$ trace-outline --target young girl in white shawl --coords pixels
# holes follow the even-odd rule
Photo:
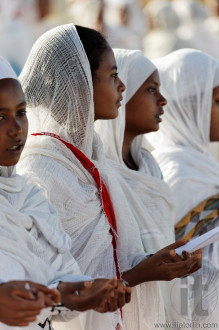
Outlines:
[[[219,137],[217,110],[218,112],[218,106],[219,62],[210,56],[197,50],[184,49],[172,53],[162,58],[155,61],[160,73],[163,88],[163,92],[168,99],[168,103],[166,107],[161,128],[158,134],[153,136],[152,144],[156,147],[154,154],[160,166],[164,176],[164,180],[168,183],[173,192],[176,211],[175,225],[190,211],[206,199],[219,193],[219,182],[218,180],[219,168],[218,164],[211,155],[208,150],[210,141],[218,141]],[[196,226],[191,226],[190,228],[184,229],[182,235],[176,235],[192,238]],[[197,226],[198,221],[195,220]]]
[[[136,205],[136,210],[140,213],[137,218],[144,247],[146,251],[153,253],[166,245],[175,241],[174,232],[173,215],[173,196],[167,184],[163,181],[161,172],[155,160],[149,151],[144,148],[147,142],[143,134],[159,129],[160,118],[163,113],[163,107],[166,103],[166,101],[159,91],[159,87],[160,83],[157,69],[153,63],[145,57],[141,51],[137,50],[114,49],[115,58],[118,66],[119,74],[122,80],[126,85],[122,105],[117,118],[113,120],[104,120],[95,122],[95,127],[101,138],[103,143],[106,155],[112,160],[114,165],[125,179],[130,185],[132,189],[139,198]]]
[[[0,57],[0,199],[0,253],[1,261],[0,265],[1,295],[0,320],[0,329],[10,329],[5,324],[12,326],[24,326],[33,321],[44,307],[51,306],[60,299],[64,307],[55,308],[53,312],[49,309],[44,309],[36,322],[29,325],[28,329],[50,329],[50,321],[52,313],[56,319],[66,320],[74,318],[78,313],[72,312],[67,308],[83,311],[92,308],[100,312],[113,311],[125,304],[125,291],[121,285],[117,292],[115,280],[94,280],[93,284],[84,280],[91,281],[88,277],[80,275],[79,267],[70,254],[70,238],[63,230],[58,216],[55,210],[47,201],[39,187],[31,183],[26,179],[15,173],[14,165],[18,162],[26,140],[28,128],[26,113],[26,105],[23,92],[15,74],[6,60]],[[56,291],[47,289],[47,285],[58,288],[61,298]],[[74,295],[75,290],[81,290],[81,296]],[[12,310],[5,311],[7,307]]]
[[[199,235],[219,225],[218,215],[219,211],[219,166],[217,161],[213,158],[208,149],[210,141],[219,141],[219,62],[205,53],[191,49],[181,49],[155,61],[156,66],[158,67],[163,88],[162,92],[168,100],[159,133],[151,137],[151,141],[155,147],[154,155],[160,166],[165,180],[169,185],[173,193],[176,213],[175,220],[176,238],[184,238],[189,239]],[[216,315],[219,307],[216,303],[218,293],[219,259],[219,247],[217,241],[208,247],[204,249],[204,260],[202,274],[203,285],[213,283],[213,291],[208,290],[208,298]],[[214,318],[211,308],[208,314],[210,318]],[[218,315],[214,317],[218,321]]]
[[[147,281],[165,280],[184,275],[200,266],[200,258],[196,256],[186,261],[166,264],[176,253],[169,250],[178,246],[176,244],[147,259],[144,251],[136,219],[137,215],[132,207],[132,201],[123,198],[125,190],[132,197],[132,192],[128,185],[105,158],[101,142],[94,130],[94,119],[114,119],[118,114],[124,86],[118,76],[116,63],[112,50],[104,38],[96,31],[69,24],[47,31],[34,45],[20,77],[28,105],[31,126],[30,131],[33,135],[29,139],[19,170],[36,179],[47,189],[51,200],[58,209],[65,229],[71,237],[72,243],[71,252],[76,259],[83,273],[89,276],[116,276],[127,281],[134,287],[131,303],[121,311],[107,316],[93,313],[85,314],[81,319],[83,329],[113,329],[121,327],[128,329],[154,329],[154,323],[164,320],[163,305],[158,283],[154,282],[143,284]]]
[[[162,175],[160,169],[152,155],[145,147],[151,147],[144,136],[147,133],[158,130],[161,118],[164,112],[162,107],[167,104],[165,99],[160,92],[160,81],[158,72],[156,66],[149,60],[144,55],[141,51],[137,50],[114,49],[114,52],[120,76],[126,85],[126,89],[123,102],[117,118],[113,120],[100,120],[95,123],[95,127],[102,139],[106,155],[111,159],[113,164],[129,185],[136,197],[135,202],[135,209],[138,215],[137,221],[145,251],[153,253],[164,246],[175,241],[174,232],[174,221],[173,198],[171,191],[167,184],[162,179]],[[180,284],[179,280],[163,285],[165,297],[165,305],[168,321],[180,321],[180,314],[174,312],[173,307],[176,302],[175,298],[175,293]]]

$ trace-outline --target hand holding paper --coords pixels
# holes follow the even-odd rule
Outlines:
[[[182,255],[182,251],[193,252],[210,244],[218,240],[219,240],[219,227],[217,227],[213,229],[200,236],[195,238],[191,240],[186,244],[180,247],[175,250],[178,255]]]

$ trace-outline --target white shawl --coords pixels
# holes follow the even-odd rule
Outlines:
[[[208,55],[196,50],[188,49],[183,49],[172,53],[162,58],[154,61],[159,70],[161,81],[161,91],[168,101],[160,128],[159,132],[151,135],[150,141],[156,149],[153,153],[160,166],[164,176],[164,180],[168,183],[174,195],[176,210],[176,214],[175,223],[177,223],[185,214],[202,201],[211,196],[219,193],[219,165],[208,150],[210,131],[210,122],[212,98],[212,92],[213,88],[219,85],[219,62]],[[218,303],[217,298],[219,290],[219,267],[218,258],[219,244],[216,242],[204,250],[203,263],[202,269],[193,275],[196,280],[201,274],[202,284],[209,288],[204,293],[202,301],[203,308],[210,311],[206,317],[199,319],[196,313],[193,314],[193,320],[198,320],[204,322],[218,322]],[[218,220],[213,224],[218,227]]]
[[[69,251],[70,249],[70,239],[63,230],[57,213],[51,205],[47,201],[41,190],[35,185],[29,182],[22,177],[15,174],[14,172],[10,175],[12,168],[1,167],[0,186],[0,254],[1,258],[0,269],[0,278],[3,282],[14,280],[29,280],[49,286],[58,284],[59,280],[64,280],[65,275],[70,275],[67,280],[70,281],[77,281],[84,280],[84,277],[76,274],[80,274],[79,268]],[[37,322],[28,326],[28,329],[38,329],[37,323],[40,322],[44,323],[46,318],[56,314],[49,309],[46,309],[41,312]],[[68,320],[78,315],[65,309],[58,318],[64,320]],[[0,322],[0,329],[16,329],[13,327],[9,327],[3,326]]]
[[[136,198],[135,205],[135,210],[139,215],[137,219],[141,234],[143,244],[146,251],[152,253],[165,246],[175,241],[173,227],[173,212],[172,195],[168,186],[161,178],[161,173],[157,164],[150,152],[143,148],[146,143],[145,139],[142,135],[135,138],[131,146],[131,152],[134,160],[139,167],[139,171],[130,170],[123,161],[122,156],[122,150],[125,128],[126,104],[146,80],[156,69],[153,63],[146,58],[141,51],[136,50],[134,51],[119,49],[114,49],[116,59],[120,78],[126,86],[126,90],[123,96],[124,100],[117,119],[105,121],[100,120],[95,124],[95,128],[101,137],[106,155],[113,160],[113,164],[124,178],[130,186],[133,194]]]
[[[10,177],[0,177],[0,224],[1,230],[0,249],[1,253],[14,260],[16,266],[11,269],[5,264],[1,263],[0,272],[0,277],[2,281],[17,280],[22,280],[26,279],[47,285],[66,274],[73,274],[74,271],[79,274],[80,272],[74,260],[69,253],[70,247],[70,240],[62,228],[57,213],[47,201],[41,190],[35,185],[31,184],[25,179],[13,173]]]
[[[1,259],[0,268],[0,280],[4,282],[12,280],[29,280],[48,285],[53,285],[57,286],[58,282],[65,277],[68,281],[80,281],[86,277],[72,274],[80,274],[79,268],[69,251],[71,242],[70,239],[63,230],[57,213],[54,209],[48,202],[42,192],[38,187],[22,177],[16,174],[14,166],[0,166],[0,255]],[[18,79],[10,65],[3,57],[0,57],[0,79]],[[36,321],[27,327],[35,330],[40,327],[36,324],[40,322],[44,323],[46,318],[56,314],[49,309],[43,309]],[[65,307],[62,312],[62,316],[55,316],[60,319],[67,320],[74,317],[76,313],[70,312]],[[9,327],[0,323],[0,329],[15,329],[15,327]]]
[[[151,135],[150,141],[156,149],[153,154],[158,162],[164,175],[164,179],[169,185],[174,195],[176,210],[176,223],[190,210],[208,197],[213,195],[219,193],[219,165],[208,150],[210,139],[210,120],[211,114],[212,92],[213,88],[219,85],[219,62],[208,55],[196,50],[188,49],[184,49],[172,53],[162,58],[155,61],[160,73],[162,91],[168,102],[165,108],[165,113],[158,134]]]
[[[1,236],[0,243],[1,262],[0,269],[0,280],[4,282],[12,280],[31,280],[46,285],[56,282],[61,276],[75,273],[80,273],[79,268],[69,252],[71,243],[69,236],[63,230],[57,213],[47,200],[39,188],[28,180],[16,174],[14,166],[0,166],[0,232]],[[0,80],[5,79],[13,79],[18,80],[17,76],[6,59],[0,56]],[[39,269],[36,270],[36,264]]]
[[[80,149],[98,168],[110,194],[114,208],[117,222],[118,234],[117,252],[120,271],[124,272],[134,266],[145,257],[138,227],[129,203],[125,198],[121,199],[124,194],[124,189],[130,189],[105,159],[101,142],[99,138],[94,132],[94,114],[92,78],[88,60],[73,23],[65,26],[58,27],[44,34],[34,45],[20,78],[23,86],[28,106],[30,126],[30,132],[47,131],[58,134],[64,139]],[[19,167],[20,171],[38,179],[48,192],[51,200],[58,209],[65,229],[71,237],[72,243],[71,252],[76,259],[83,273],[90,276],[96,276],[111,277],[116,275],[113,255],[112,238],[109,232],[110,226],[101,205],[99,194],[94,180],[72,153],[59,141],[47,136],[29,138]],[[159,297],[159,288],[156,283],[149,283],[137,287],[133,292],[132,302],[123,309],[123,322],[125,329],[152,329],[154,321],[163,319],[163,307]],[[104,324],[111,324],[113,330],[120,318],[120,313],[102,315],[90,312],[84,322],[84,329],[103,329]],[[145,325],[140,325],[140,309],[143,317],[147,321]],[[112,321],[108,321],[112,315]]]

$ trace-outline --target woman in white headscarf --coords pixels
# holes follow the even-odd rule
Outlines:
[[[151,136],[150,140],[155,148],[154,155],[164,175],[164,179],[169,185],[173,193],[176,213],[175,219],[176,231],[176,237],[189,239],[199,235],[218,225],[219,185],[219,166],[208,150],[210,141],[219,141],[219,108],[218,104],[219,96],[219,62],[210,56],[200,51],[189,49],[181,49],[155,61],[160,74],[163,95],[168,99],[162,124],[159,132]],[[210,263],[202,271],[204,278],[217,283],[219,266],[218,243],[215,243],[204,249],[204,260]],[[213,301],[216,299],[215,295],[209,298]],[[214,288],[216,293],[219,288]]]
[[[164,94],[168,101],[160,130],[156,135],[151,135],[151,142],[156,148],[154,154],[160,166],[164,176],[164,180],[168,183],[174,194],[176,210],[175,225],[191,210],[206,199],[218,194],[219,192],[219,183],[218,178],[219,168],[218,164],[211,155],[208,150],[210,141],[218,141],[217,133],[218,123],[216,116],[213,112],[218,103],[219,69],[219,62],[208,55],[196,50],[183,49],[172,53],[162,58],[154,61],[159,70]]]
[[[173,198],[171,191],[167,184],[162,179],[162,174],[158,165],[150,152],[151,146],[143,135],[152,131],[158,131],[163,113],[163,107],[166,103],[165,99],[161,94],[159,90],[160,84],[159,75],[156,66],[149,60],[144,55],[141,51],[137,50],[133,51],[121,49],[113,49],[116,59],[120,76],[126,85],[126,90],[124,93],[124,101],[120,110],[117,118],[113,120],[97,121],[95,127],[102,139],[106,155],[112,160],[112,164],[119,172],[129,185],[135,197],[135,211],[137,214],[137,221],[145,251],[153,253],[162,247],[175,240],[174,233],[174,221]],[[178,279],[169,283],[163,283],[162,287],[164,296],[166,315],[169,322],[180,321],[181,319],[179,304],[176,297],[179,296],[180,282]],[[131,198],[127,195],[127,199]]]
[[[113,49],[118,67],[119,75],[126,86],[122,106],[116,119],[97,121],[95,127],[101,138],[103,143],[105,152],[108,157],[113,160],[113,164],[129,184],[139,198],[136,205],[136,209],[139,214],[137,218],[145,251],[153,253],[166,245],[175,241],[174,235],[173,210],[173,199],[172,194],[167,184],[163,181],[161,172],[155,160],[149,151],[143,147],[148,147],[146,139],[143,134],[148,132],[149,128],[153,129],[153,124],[156,130],[159,129],[160,116],[163,114],[162,106],[166,104],[166,101],[159,92],[159,77],[155,65],[149,60],[144,55],[141,51],[137,50],[132,51],[123,49]],[[150,97],[152,104],[146,103],[148,99],[150,103]],[[135,98],[139,103],[134,104]],[[155,122],[150,124],[151,119]]]
[[[102,316],[92,312],[81,317],[82,327],[86,329],[113,329],[123,326],[127,329],[154,329],[154,322],[164,319],[163,305],[158,283],[154,282],[145,284],[144,282],[180,276],[199,267],[199,258],[192,258],[186,262],[170,263],[168,267],[165,262],[173,254],[167,249],[147,259],[142,245],[135,212],[130,201],[123,197],[126,190],[132,197],[132,191],[124,180],[117,173],[105,157],[100,139],[94,131],[94,119],[113,118],[117,117],[124,85],[118,77],[116,63],[112,50],[101,34],[93,30],[69,24],[48,31],[35,43],[20,77],[24,89],[29,110],[30,133],[40,133],[30,137],[20,167],[20,171],[34,177],[47,189],[51,200],[58,209],[65,229],[70,234],[72,241],[72,253],[85,275],[92,276],[114,276],[121,277],[134,287],[131,303],[122,311],[123,323],[121,323],[121,312]]]
[[[57,319],[68,320],[78,315],[67,308],[83,311],[92,307],[103,312],[117,309],[111,296],[112,289],[116,289],[115,280],[94,280],[93,284],[83,282],[91,278],[81,275],[79,267],[70,252],[70,238],[63,230],[57,213],[47,200],[39,187],[23,177],[16,174],[14,167],[18,161],[26,141],[28,126],[24,96],[21,86],[14,72],[7,61],[0,57],[0,139],[1,143],[0,154],[0,253],[1,260],[0,269],[1,294],[0,319],[0,329],[11,329],[4,324],[11,326],[24,326],[29,324],[28,329],[50,329],[50,320],[52,316]],[[32,323],[43,308],[58,303],[61,297],[63,307],[44,309],[36,322]],[[59,292],[49,290],[46,286],[58,287]],[[82,290],[80,298],[74,295],[75,290]],[[110,307],[105,306],[104,298],[108,299]],[[68,281],[77,283],[65,283]],[[50,295],[55,296],[51,300]],[[26,293],[21,291],[25,289]],[[38,284],[29,281],[40,283]]]

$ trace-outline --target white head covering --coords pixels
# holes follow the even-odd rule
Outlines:
[[[112,160],[117,161],[123,163],[122,156],[122,148],[124,136],[125,126],[125,104],[130,100],[137,90],[143,83],[156,69],[155,65],[145,57],[141,51],[137,50],[114,49],[114,53],[116,57],[117,65],[120,79],[124,82],[127,87],[123,95],[123,99],[124,99],[122,107],[116,120],[99,121],[95,124],[95,128],[101,136],[101,139],[103,143],[105,152]],[[113,132],[114,139],[111,138],[112,130]]]
[[[99,170],[111,197],[116,217],[118,233],[117,254],[121,273],[128,270],[142,260],[145,256],[134,212],[126,199],[121,200],[125,190],[129,190],[128,186],[105,159],[101,142],[98,136],[94,132],[94,115],[93,90],[91,72],[87,57],[74,25],[70,24],[54,28],[43,35],[34,45],[20,77],[24,90],[29,110],[30,132],[48,131],[59,135],[67,141],[73,144],[92,160]],[[116,276],[110,227],[100,201],[99,193],[94,180],[69,149],[68,149],[59,141],[47,136],[29,138],[20,167],[20,171],[38,179],[47,190],[54,205],[58,208],[65,230],[70,234],[72,241],[72,253],[75,257],[83,273],[93,277],[111,277]],[[128,324],[127,329],[139,329],[139,310],[142,309],[142,314],[150,328],[155,319],[163,319],[163,306],[159,294],[159,287],[157,283],[150,283],[136,288],[133,295],[132,303],[127,305],[124,309],[124,323]],[[107,318],[112,317],[108,314],[104,316],[91,311],[91,319],[86,324],[85,329],[98,329],[97,322],[99,321],[103,328]],[[113,315],[113,328],[119,322],[120,312]]]
[[[17,76],[7,60],[4,57],[0,56],[0,80],[9,78],[18,80]],[[0,176],[4,176],[6,177],[11,176],[12,172],[13,174],[14,166],[7,167],[3,166],[2,167],[0,163]]]
[[[219,62],[210,56],[200,51],[189,49],[183,49],[172,53],[162,58],[155,61],[160,73],[161,83],[161,89],[168,102],[160,129],[156,135],[152,134],[150,138],[151,143],[156,147],[154,154],[159,164],[164,175],[164,178],[170,186],[175,196],[177,216],[176,221],[180,220],[190,209],[198,204],[203,200],[219,191],[219,166],[208,151],[210,139],[210,126],[212,95],[213,88],[219,85]]]
[[[123,177],[129,186],[129,190],[124,191],[125,195],[131,205],[133,203],[137,217],[136,218],[140,231],[141,237],[145,250],[153,253],[175,241],[174,228],[173,199],[172,194],[167,184],[161,180],[161,172],[151,153],[141,147],[146,146],[148,150],[148,143],[145,137],[142,135],[137,136],[133,141],[131,147],[132,156],[140,170],[135,171],[128,168],[123,161],[122,156],[122,148],[123,144],[126,118],[126,104],[142,85],[157,68],[151,61],[147,59],[141,51],[137,50],[133,51],[121,49],[114,49],[115,56],[118,68],[119,76],[126,86],[126,90],[123,95],[124,99],[117,118],[112,120],[98,120],[95,124],[95,128],[100,135],[104,145],[104,149],[108,157],[113,160],[113,164]],[[173,310],[173,297],[178,283],[176,280],[173,291],[173,282],[169,283],[164,282],[162,286],[166,311],[169,321],[180,320],[179,315],[175,315]]]
[[[147,150],[140,148],[147,144],[146,139],[142,135],[135,138],[132,144],[131,149],[132,156],[139,167],[139,171],[134,171],[127,168],[122,158],[122,149],[124,137],[126,116],[126,104],[132,97],[150,75],[157,69],[153,63],[144,56],[142,52],[137,50],[133,51],[120,49],[114,49],[120,79],[125,83],[126,87],[124,94],[124,99],[117,118],[113,120],[100,120],[94,125],[103,142],[106,155],[115,162],[114,164],[131,187],[133,194],[138,198],[135,203],[135,207],[138,212],[142,212],[146,215],[137,217],[141,233],[143,244],[146,250],[153,252],[173,241],[174,241],[173,224],[172,196],[169,187],[161,179],[161,173],[152,155]]]
[[[153,136],[153,145],[158,148],[153,153],[161,168],[165,180],[169,185],[173,193],[175,200],[176,217],[175,220],[176,223],[185,215],[201,202],[211,196],[219,193],[219,165],[208,151],[212,97],[212,92],[213,88],[219,85],[219,62],[208,55],[196,50],[190,49],[182,49],[155,61],[160,73],[161,83],[161,91],[168,101],[160,128],[159,133]],[[219,268],[218,257],[219,246],[216,242],[204,251],[202,267],[198,272],[194,273],[194,279],[201,275],[202,285],[206,284],[208,288],[207,292],[202,296],[202,306],[206,306],[206,310],[211,311],[212,301],[214,301],[214,311],[208,313],[205,317],[198,315],[195,309],[193,312],[193,320],[197,320],[201,323],[214,322],[218,323],[218,305],[216,300],[218,289]],[[215,221],[212,226],[218,226],[218,221]],[[210,230],[208,225],[205,230]]]
[[[7,60],[1,56],[0,57],[0,79],[3,79],[10,78],[18,80],[17,76]]]
[[[70,250],[70,242],[69,238],[62,229],[57,213],[49,204],[40,190],[35,186],[22,177],[17,175],[13,172],[14,166],[1,166],[0,185],[0,234],[0,249],[4,259],[4,262],[0,268],[0,278],[2,281],[17,280],[23,280],[27,279],[47,285],[61,276],[69,273],[72,274],[75,269],[80,272],[78,267],[68,251]],[[8,62],[2,57],[0,57],[0,80],[8,78],[17,79],[16,75]],[[13,269],[11,269],[11,264],[10,259],[14,260]],[[45,255],[45,248],[47,252]]]
[[[20,80],[28,101],[28,108],[32,118],[29,122],[29,133],[43,131],[54,132],[67,141],[72,143],[89,157],[91,157],[92,144],[93,138],[93,126],[94,118],[93,105],[93,89],[90,69],[88,61],[79,38],[73,38],[77,33],[72,24],[59,27],[55,30],[51,30],[41,36],[36,42],[29,55],[28,59],[20,76]],[[70,48],[78,50],[67,53],[65,47],[65,41],[67,37]],[[78,86],[79,82],[84,80],[88,83]],[[75,67],[80,68],[75,75]],[[54,31],[58,37],[53,39]],[[82,116],[80,110],[82,107],[84,110]],[[59,111],[65,107],[65,111]],[[84,74],[86,70],[88,77]],[[62,93],[55,92],[61,90]]]

